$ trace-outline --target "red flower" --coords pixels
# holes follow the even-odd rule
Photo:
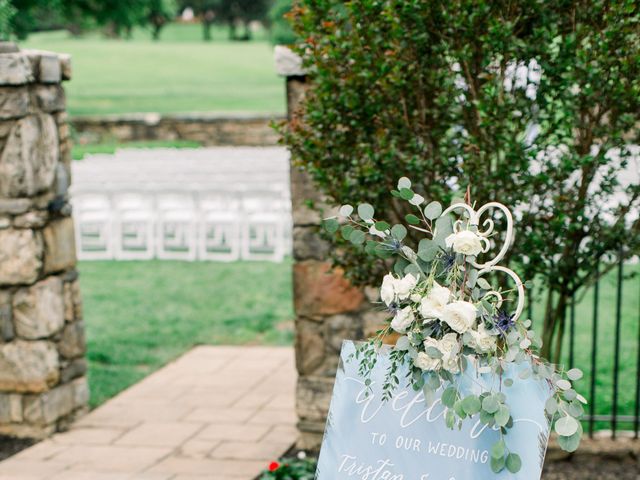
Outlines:
[[[280,464],[277,462],[271,462],[269,465],[268,469],[270,472],[274,472],[276,470],[280,467]]]

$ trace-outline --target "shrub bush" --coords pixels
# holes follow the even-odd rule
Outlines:
[[[429,200],[451,201],[451,188],[461,197],[468,187],[477,204],[495,200],[515,208],[520,233],[507,261],[529,278],[541,277],[547,286],[544,340],[552,361],[559,358],[565,314],[571,297],[595,278],[598,259],[620,253],[626,257],[637,254],[640,248],[640,184],[628,162],[637,161],[638,119],[640,108],[640,5],[632,0],[536,1],[524,2],[476,0],[433,1],[379,0],[303,0],[293,10],[293,26],[299,40],[297,47],[308,69],[311,88],[297,117],[279,128],[295,159],[336,204],[365,201],[373,205],[381,217],[398,220],[407,214],[400,203],[387,203],[387,195],[402,174],[414,179],[416,191]],[[389,267],[366,256],[361,248],[332,238],[334,259],[358,285],[376,283]]]

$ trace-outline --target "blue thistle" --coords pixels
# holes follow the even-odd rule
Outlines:
[[[508,313],[504,310],[500,309],[493,317],[493,322],[495,326],[500,332],[503,336],[507,334],[510,329],[515,326],[514,315]]]

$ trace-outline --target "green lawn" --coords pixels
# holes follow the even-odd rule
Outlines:
[[[79,266],[87,332],[91,405],[96,406],[197,344],[292,344],[293,319],[290,262],[279,263],[243,262],[230,263],[159,261],[121,262],[101,261],[97,262],[82,262]]]
[[[622,294],[619,383],[618,413],[622,415],[633,415],[636,401],[637,362],[640,321],[640,277],[640,267],[636,265],[625,265],[624,270],[625,275],[635,273],[636,277],[624,279]],[[605,415],[611,413],[613,394],[613,370],[615,346],[615,312],[617,281],[617,270],[612,270],[600,281],[597,339],[595,413]],[[584,378],[577,383],[577,390],[590,400],[589,395],[591,368],[593,304],[593,289],[590,289],[576,306],[575,315],[574,365],[584,371]],[[541,323],[539,315],[542,315],[543,301],[534,304],[533,313],[534,326]],[[569,364],[569,323],[563,349],[564,363]],[[608,429],[611,424],[604,422],[598,422],[596,427]],[[618,428],[632,428],[631,423],[620,424]]]
[[[226,39],[226,30],[218,29],[214,30],[214,42],[202,42],[200,26],[193,24],[172,24],[166,28],[160,41],[154,43],[146,31],[136,30],[131,40],[106,39],[95,33],[79,38],[70,38],[67,33],[60,31],[33,34],[20,46],[69,53],[73,56],[73,79],[66,84],[69,111],[70,115],[139,112],[156,112],[165,113],[207,111],[229,112],[240,111],[282,114],[285,110],[285,93],[284,80],[276,75],[273,62],[272,46],[263,32],[252,42],[231,42]]]
[[[92,154],[113,154],[117,149],[124,148],[195,148],[202,145],[196,141],[176,140],[171,141],[155,140],[150,141],[128,142],[108,142],[92,144],[86,144],[74,143],[72,149],[72,157],[75,161],[83,159],[85,155]]]

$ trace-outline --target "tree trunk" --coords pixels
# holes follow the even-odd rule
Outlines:
[[[160,38],[160,34],[162,27],[161,25],[154,25],[153,29],[152,30],[152,38],[154,41],[158,41]]]
[[[543,344],[541,351],[542,356],[553,363],[558,363],[560,359],[565,329],[566,317],[566,313],[570,296],[566,289],[561,287],[554,304],[554,292],[550,290],[548,294],[544,325],[542,336]]]
[[[211,22],[205,21],[202,22],[203,28],[203,37],[204,41],[210,41],[212,40],[211,33]]]

